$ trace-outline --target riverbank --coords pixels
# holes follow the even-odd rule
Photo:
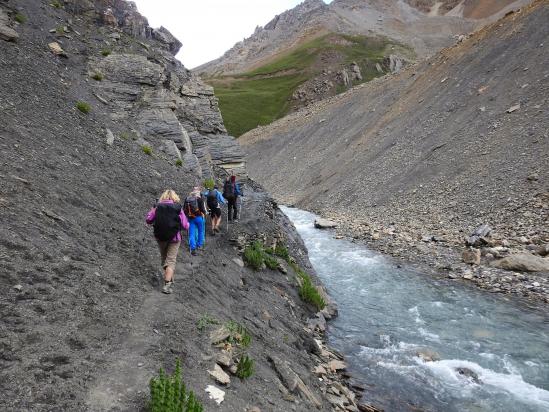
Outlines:
[[[517,266],[516,270],[506,270],[493,266],[506,257],[516,255],[532,256],[536,260],[542,259],[548,261],[545,250],[549,244],[549,231],[540,223],[538,231],[526,233],[508,223],[493,230],[475,246],[467,246],[467,241],[476,228],[472,226],[463,228],[437,224],[436,219],[429,224],[425,220],[413,222],[400,219],[394,211],[384,210],[376,213],[376,217],[369,218],[366,210],[363,217],[357,218],[341,213],[323,213],[324,217],[337,222],[336,236],[341,236],[363,244],[372,249],[393,257],[396,265],[413,265],[421,272],[465,282],[491,293],[499,293],[513,296],[524,302],[549,304],[549,272],[527,272]],[[511,218],[504,221],[510,222]]]

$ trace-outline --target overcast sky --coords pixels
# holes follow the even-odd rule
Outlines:
[[[177,56],[187,68],[193,68],[216,58],[220,56],[237,42],[242,40],[252,34],[256,26],[263,26],[271,20],[274,16],[292,8],[304,0],[135,0],[141,14],[147,17],[150,25],[155,28],[164,26],[184,44]],[[332,0],[324,0],[328,3]]]

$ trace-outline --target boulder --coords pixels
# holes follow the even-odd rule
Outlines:
[[[14,29],[9,26],[9,19],[6,13],[0,8],[0,39],[7,41],[16,41],[19,37],[18,33]]]
[[[322,218],[315,219],[314,226],[314,227],[320,229],[332,229],[337,227],[336,223],[330,220]]]
[[[216,363],[213,370],[208,370],[208,372],[217,382],[221,384],[226,385],[230,383],[230,376]]]
[[[209,395],[210,399],[214,400],[219,406],[222,403],[224,399],[225,393],[224,391],[212,385],[208,385],[205,390]]]
[[[492,266],[506,270],[515,271],[538,272],[549,272],[549,259],[526,253],[521,253],[508,256],[502,259],[495,260],[491,264]]]
[[[492,230],[490,226],[486,224],[482,224],[476,228],[466,241],[466,245],[471,246],[480,246],[487,243],[484,238],[490,235]]]
[[[462,258],[463,262],[468,264],[479,265],[480,263],[481,253],[479,249],[476,249],[471,248],[464,250],[462,253]]]
[[[347,368],[347,364],[344,362],[340,360],[331,360],[327,365],[330,371],[335,372],[339,370],[343,370]]]
[[[461,376],[468,378],[473,381],[473,382],[478,384],[481,383],[477,373],[476,373],[470,369],[463,367],[458,367],[457,369],[456,367],[456,372]]]
[[[60,43],[54,42],[52,42],[47,45],[52,53],[59,56],[65,56],[66,58],[66,54],[59,44]]]
[[[159,29],[153,29],[152,34],[153,38],[159,41],[168,51],[174,55],[177,54],[182,45],[182,43],[176,38],[164,27],[160,27]]]
[[[114,144],[114,135],[111,130],[107,128],[106,131],[106,144],[110,146]]]

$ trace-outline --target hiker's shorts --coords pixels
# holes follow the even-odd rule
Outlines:
[[[210,215],[212,218],[215,217],[221,217],[222,212],[221,209],[222,208],[216,207],[218,208],[214,208],[210,209]]]
[[[157,241],[161,256],[162,267],[165,269],[168,267],[175,271],[176,262],[177,256],[179,250],[180,242]]]

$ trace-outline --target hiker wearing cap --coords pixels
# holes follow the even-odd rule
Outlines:
[[[161,262],[164,273],[164,284],[162,292],[168,294],[173,292],[173,282],[175,273],[176,261],[179,248],[182,239],[181,234],[181,229],[189,230],[189,223],[182,209],[179,196],[174,191],[169,189],[162,193],[157,203],[147,214],[146,219],[146,223],[154,226],[154,234],[157,241],[161,256]]]
[[[183,206],[183,210],[189,222],[190,227],[189,230],[189,245],[190,251],[193,256],[197,255],[197,249],[202,248],[205,240],[205,220],[206,212],[203,199],[201,195],[199,187],[194,187],[190,194],[185,200]]]
[[[222,194],[219,192],[217,184],[214,188],[207,191],[204,194],[207,202],[207,206],[209,210],[211,220],[212,236],[215,236],[216,232],[220,231],[219,227],[221,222],[221,205],[225,205],[226,201]]]
[[[237,205],[238,197],[243,195],[240,184],[236,182],[236,176],[233,174],[225,180],[223,191],[223,195],[226,200],[227,198],[228,206],[228,220],[230,223],[233,219],[235,222],[238,218],[238,210]]]

